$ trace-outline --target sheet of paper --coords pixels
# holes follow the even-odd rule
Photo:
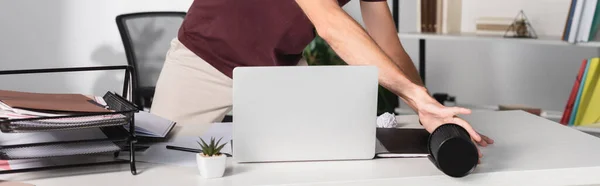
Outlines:
[[[0,181],[0,186],[35,186],[35,185],[24,182],[8,181]]]
[[[83,156],[77,156],[59,157],[39,159],[12,160],[7,161],[5,160],[0,160],[0,173],[4,170],[16,170],[34,168],[43,167],[64,165],[79,164],[87,163],[108,162],[114,161],[115,159],[111,153],[107,154],[102,154]]]
[[[82,154],[94,152],[113,152],[120,149],[113,142],[105,142],[60,144],[51,146],[44,146],[16,148],[4,148],[0,150],[3,154],[12,158],[34,158],[41,157],[60,156],[76,154]],[[74,131],[59,131],[47,132],[25,133],[0,133],[0,145],[3,146],[25,144],[40,143],[49,142],[70,141],[101,139],[106,139],[107,137],[100,129],[94,128],[92,129],[85,129]]]
[[[96,128],[92,128],[88,129],[82,129],[75,131],[66,130],[66,131],[39,132],[31,133],[0,133],[0,145],[4,146],[7,145],[25,144],[46,142],[67,141],[81,140],[88,139],[106,139],[107,137],[100,129]]]
[[[101,141],[97,142],[75,143],[57,144],[50,146],[35,146],[31,147],[9,148],[5,148],[0,150],[4,155],[13,159],[23,159],[40,158],[55,157],[75,155],[84,155],[100,153],[116,152],[120,150],[119,146],[110,141]]]
[[[144,153],[136,153],[136,160],[143,162],[172,165],[190,167],[196,167],[196,153],[175,150],[167,149],[167,145],[197,149],[201,149],[197,142],[200,142],[199,137],[179,136],[181,137],[176,137],[169,142],[157,143],[153,145]],[[222,150],[221,152],[231,154],[232,150],[230,142],[232,138],[232,123],[215,123],[200,137],[206,141],[213,137],[217,139],[222,138],[221,142],[227,142],[226,146]]]

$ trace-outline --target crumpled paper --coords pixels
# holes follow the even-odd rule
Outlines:
[[[380,128],[393,128],[397,127],[398,123],[397,124],[395,115],[390,113],[386,112],[377,117],[377,127]]]

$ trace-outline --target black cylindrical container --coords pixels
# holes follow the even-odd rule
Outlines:
[[[449,123],[440,126],[432,132],[429,138],[428,149],[433,162],[437,167],[439,169],[447,175],[454,177],[464,177],[473,171],[477,165],[479,160],[478,151],[469,134],[464,128],[456,124]]]

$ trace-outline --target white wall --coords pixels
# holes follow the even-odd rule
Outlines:
[[[584,58],[598,55],[598,49],[575,47],[545,46],[530,44],[519,44],[507,42],[459,41],[427,41],[427,87],[434,92],[446,92],[456,95],[461,103],[481,104],[522,103],[554,110],[562,110],[564,106],[580,61]],[[0,22],[2,26],[0,33],[0,69],[14,69],[111,65],[126,64],[121,41],[114,21],[115,15],[128,12],[158,10],[173,10],[186,11],[193,0],[162,1],[158,0],[20,0],[10,1],[0,1]],[[510,16],[515,15],[517,10],[524,9],[539,34],[560,34],[570,0],[531,0],[527,1],[511,0],[463,0],[467,6],[475,6],[469,2],[486,7],[481,9],[474,8],[465,15],[473,15],[485,13]],[[60,92],[67,91],[100,94],[107,90],[121,91],[120,81],[122,77],[115,73],[88,73],[90,74],[55,75],[20,77],[18,82],[13,78],[0,77],[0,86],[4,89],[33,90]],[[409,31],[416,26],[411,16],[415,10],[416,0],[400,0],[401,31]],[[418,61],[417,41],[413,39],[401,39],[414,62]],[[358,1],[354,0],[344,7],[348,13],[362,23]],[[496,9],[492,7],[512,7],[505,10]],[[541,8],[541,4],[553,6],[550,8]],[[35,83],[26,87],[25,83]]]
[[[21,69],[90,66],[122,65],[126,63],[123,47],[115,21],[115,17],[119,14],[140,11],[157,11],[161,10],[178,11],[186,11],[193,0],[175,0],[171,1],[151,0],[70,0],[15,0],[0,1],[0,22],[2,26],[0,33],[0,69]],[[48,75],[20,77],[17,83],[12,76],[8,78],[0,76],[0,86],[4,89],[10,89],[32,91],[65,92],[74,92],[98,94],[102,94],[109,90],[116,91],[121,91],[122,83],[122,72],[100,72],[96,73],[75,73],[68,75]],[[25,83],[34,83],[26,87]]]
[[[520,42],[500,41],[495,42],[471,40],[427,40],[426,57],[427,61],[426,82],[429,89],[433,92],[446,92],[457,96],[458,101],[465,104],[487,105],[504,104],[524,104],[556,111],[563,111],[580,64],[583,59],[599,55],[600,48],[549,45],[525,44]],[[474,28],[472,21],[478,16],[502,16],[513,17],[523,8],[538,35],[546,35],[561,36],[570,0],[463,0],[464,4],[463,30],[468,31]],[[415,31],[416,25],[414,21],[416,0],[401,0],[400,11],[400,23],[401,31],[408,32]],[[414,62],[418,63],[418,41],[414,39],[401,39]]]
[[[118,14],[141,11],[186,11],[194,0],[176,0],[172,1],[150,0],[47,0],[8,0],[0,2],[0,22],[2,26],[0,33],[0,70],[18,69],[47,68],[119,65],[126,64],[126,60],[122,43],[115,22],[115,18]],[[72,92],[94,94],[102,94],[106,91],[121,91],[123,75],[119,70],[112,72],[95,72],[60,74],[46,74],[10,76],[0,76],[0,87],[7,89],[29,91],[60,92]],[[362,25],[362,20],[358,1],[352,1],[345,7]]]
[[[344,6],[343,7],[344,10],[353,18],[360,24],[364,26],[364,23],[361,14],[360,5],[360,1],[358,0],[352,0]],[[392,2],[393,1],[389,0],[387,2],[390,9],[390,12],[392,12]]]
[[[0,22],[2,26],[0,33],[0,70],[21,69],[119,65],[127,64],[121,40],[115,22],[115,18],[118,14],[141,11],[186,11],[194,0],[176,0],[172,1],[150,0],[47,0],[8,0],[0,2]],[[123,75],[119,70],[112,72],[88,72],[82,73],[22,75],[0,76],[0,88],[7,89],[29,91],[60,92],[72,92],[92,94],[102,94],[108,91],[121,91]],[[345,8],[354,16],[362,24],[358,1],[352,1]]]

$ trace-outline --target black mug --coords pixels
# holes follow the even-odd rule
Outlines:
[[[440,126],[431,133],[428,143],[429,156],[430,160],[434,163],[437,168],[447,175],[453,177],[463,177],[471,173],[476,167],[479,160],[479,156],[477,148],[467,131],[462,127],[456,124],[449,123]]]

